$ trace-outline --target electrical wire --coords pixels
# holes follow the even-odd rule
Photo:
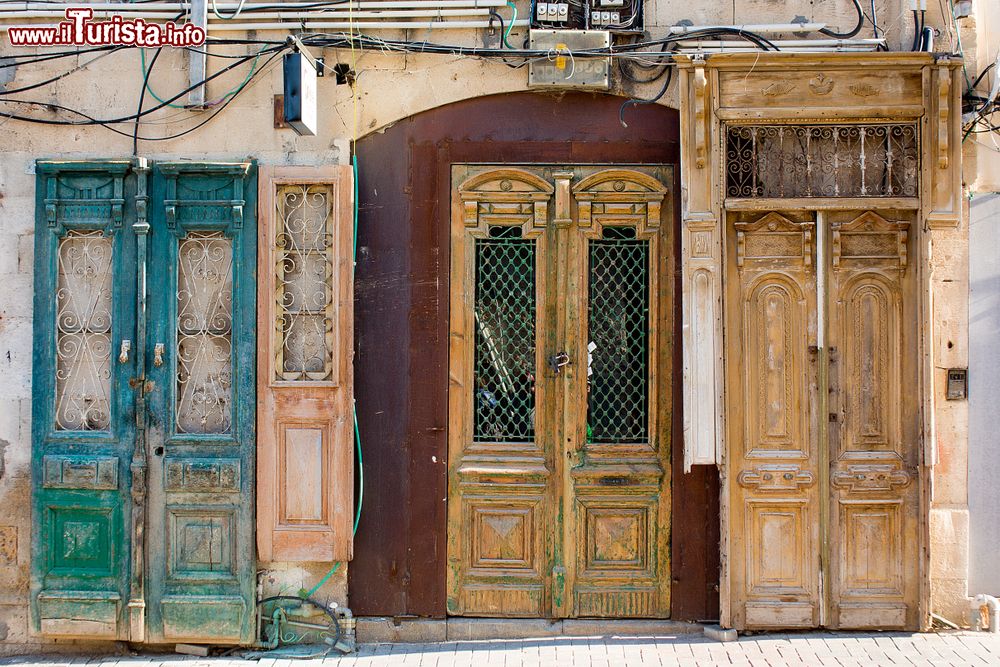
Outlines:
[[[166,107],[168,103],[175,101],[198,87],[207,83],[237,67],[265,53],[279,53],[288,47],[284,42],[279,45],[263,49],[257,54],[247,56],[192,85],[160,104],[144,111],[137,116],[144,116]],[[136,119],[136,115],[131,115],[110,119],[97,119],[90,117],[83,113],[69,109],[89,120],[83,121],[70,121],[62,119],[38,119],[15,116],[1,111],[0,115],[13,117],[19,120],[25,120],[54,125],[105,125],[131,122]],[[66,109],[49,103],[24,100],[11,100],[0,97],[0,103],[23,103],[47,107]],[[272,58],[266,62],[271,62]]]
[[[508,0],[507,5],[512,11],[512,16],[506,31],[502,37],[502,44],[509,49],[513,48],[509,43],[508,39],[511,32],[517,19],[518,14],[516,5],[512,1]]]
[[[133,138],[133,156],[138,156],[138,142],[139,122],[141,117],[143,104],[145,99],[145,94],[148,87],[148,82],[153,70],[156,61],[162,52],[162,47],[158,47],[151,61],[149,68],[144,74],[143,85],[139,98],[137,112],[135,118]]]
[[[661,88],[655,96],[647,99],[637,98],[628,100],[622,104],[619,110],[619,120],[622,126],[627,128],[628,126],[624,119],[625,110],[630,106],[635,106],[647,104],[653,104],[660,100],[666,93],[672,81],[673,67],[668,67],[667,71],[667,75]]]
[[[234,13],[227,16],[220,13],[217,8],[217,0],[212,0],[212,10],[216,17],[222,20],[231,20],[237,17],[243,11],[245,0],[240,0],[237,8]]]
[[[67,57],[73,57],[99,51],[106,51],[115,50],[122,47],[119,45],[104,45],[88,48],[82,48],[78,50],[52,53],[39,57],[34,54],[27,54],[19,55],[15,54],[0,56],[0,60],[7,61],[0,63],[0,69],[40,63]],[[16,60],[14,59],[24,58],[27,60]]]
[[[0,95],[9,95],[24,92],[42,87],[60,80],[78,71],[87,67],[98,60],[117,51],[128,47],[120,46],[116,46],[114,49],[107,51],[87,62],[79,65],[67,71],[41,82],[24,86],[10,90],[4,90],[0,91]]]
[[[857,23],[851,31],[845,33],[841,33],[827,28],[823,28],[819,30],[820,33],[836,39],[848,39],[857,35],[863,27],[864,23],[864,15],[860,0],[852,0],[857,13],[858,19]]]

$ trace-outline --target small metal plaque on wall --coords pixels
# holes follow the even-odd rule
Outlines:
[[[610,86],[610,58],[605,56],[592,57],[579,54],[588,50],[608,48],[610,44],[610,35],[609,31],[587,30],[531,30],[529,42],[532,50],[547,51],[548,56],[529,62],[529,86],[542,87],[577,88],[597,90],[608,90]]]
[[[959,400],[967,398],[968,386],[968,370],[964,368],[953,368],[947,370],[947,379],[946,400]]]

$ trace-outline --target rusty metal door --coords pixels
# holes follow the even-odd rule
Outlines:
[[[730,214],[728,221],[727,407],[730,511],[728,549],[731,565],[732,626],[739,627],[918,628],[918,475],[920,408],[917,387],[918,349],[914,268],[908,265],[910,215],[898,212],[822,211],[818,212],[750,212]]]
[[[667,269],[671,242],[669,189],[672,178],[669,167],[566,167],[454,166],[452,173],[452,251],[449,448],[448,611],[457,615],[544,617],[664,617],[669,615],[670,406],[672,277]]]

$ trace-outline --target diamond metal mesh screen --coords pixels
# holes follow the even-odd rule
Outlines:
[[[536,257],[534,240],[520,238],[520,227],[491,227],[490,238],[476,240],[475,292],[474,423],[474,441],[532,442],[534,437],[535,396],[534,391],[535,362],[536,280]]]
[[[609,227],[604,230],[603,239],[589,241],[589,297],[588,318],[589,340],[592,351],[588,415],[588,438],[597,443],[632,443],[648,441],[648,392],[649,242],[635,239],[635,229]]]
[[[916,124],[909,123],[870,125],[731,125],[726,128],[726,192],[728,197],[847,197],[916,196],[918,192],[919,157]]]

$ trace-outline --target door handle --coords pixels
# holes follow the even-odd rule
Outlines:
[[[164,343],[156,343],[154,347],[154,358],[153,363],[155,367],[161,367],[163,364],[163,356],[165,348]]]
[[[123,364],[128,362],[129,358],[129,353],[131,349],[131,341],[128,339],[122,339],[120,347],[120,352],[118,358],[119,362]]]

